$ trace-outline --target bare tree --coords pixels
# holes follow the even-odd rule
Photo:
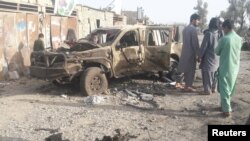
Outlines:
[[[201,22],[200,26],[201,30],[205,29],[207,25],[207,16],[208,12],[207,7],[208,9],[208,4],[207,2],[203,2],[203,0],[197,0],[197,5],[192,9],[197,10],[197,14],[199,14],[201,18]]]
[[[221,11],[221,16],[226,19],[229,19],[234,21],[236,26],[238,26],[237,31],[238,33],[242,34],[242,33],[247,27],[247,21],[248,19],[250,23],[250,0],[228,0],[229,4],[229,6],[227,10],[225,11]]]

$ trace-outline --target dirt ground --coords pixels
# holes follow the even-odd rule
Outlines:
[[[110,139],[115,137],[126,140],[137,141],[207,141],[207,124],[246,124],[250,111],[250,52],[242,52],[241,59],[241,65],[236,94],[232,99],[233,115],[231,118],[224,118],[219,109],[219,95],[215,94],[206,96],[195,93],[184,93],[171,87],[168,83],[158,81],[154,78],[144,78],[139,77],[110,80],[110,94],[93,97],[83,97],[78,90],[71,86],[58,87],[48,82],[30,78],[24,78],[14,81],[7,81],[0,82],[0,141],[44,141],[47,137],[47,140],[90,141],[101,140],[105,138]],[[152,100],[142,100],[132,96],[128,96],[128,92],[133,92],[136,91],[154,95]],[[201,80],[197,79],[194,84],[201,92],[202,88]]]

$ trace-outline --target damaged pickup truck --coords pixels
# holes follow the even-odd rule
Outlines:
[[[108,78],[118,78],[130,75],[132,75],[144,72],[159,72],[166,71],[171,69],[171,60],[178,62],[182,47],[181,43],[175,41],[173,36],[175,31],[172,27],[160,26],[124,26],[122,27],[100,28],[95,30],[86,37],[77,41],[78,42],[69,48],[61,48],[56,51],[50,52],[45,51],[33,52],[31,55],[31,65],[30,70],[31,76],[42,79],[50,80],[60,84],[73,82],[73,81],[78,80],[81,92],[85,95],[89,95],[100,94],[104,92],[108,89]]]

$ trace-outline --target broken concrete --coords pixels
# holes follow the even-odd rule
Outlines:
[[[94,105],[103,103],[105,100],[103,96],[99,96],[95,95],[93,96],[89,96],[84,99],[84,102],[91,105]]]
[[[132,139],[136,139],[138,137],[134,135],[132,135],[129,133],[121,133],[121,129],[117,129],[115,130],[116,134],[112,137],[113,136],[105,136],[101,139],[96,138],[96,140],[94,141],[128,141]]]
[[[17,71],[9,71],[8,73],[10,81],[11,80],[16,80],[20,78],[20,77]]]

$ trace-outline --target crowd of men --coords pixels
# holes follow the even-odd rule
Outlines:
[[[197,62],[201,70],[204,91],[199,94],[208,95],[218,92],[220,95],[221,104],[221,108],[222,112],[225,117],[230,117],[232,112],[231,103],[231,99],[235,91],[235,86],[240,64],[240,55],[242,44],[242,39],[234,30],[234,26],[233,21],[227,20],[223,21],[216,17],[211,19],[209,23],[208,29],[204,31],[204,37],[200,47],[198,38],[197,27],[200,21],[200,17],[197,13],[190,16],[190,23],[183,31],[183,44],[182,51],[178,67],[178,76],[176,87],[181,89],[185,92],[196,92],[196,90],[193,86],[194,79]],[[181,80],[184,80],[184,84],[183,84]]]

